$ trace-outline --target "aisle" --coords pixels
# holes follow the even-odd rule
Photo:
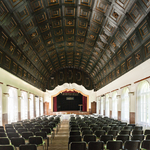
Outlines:
[[[52,144],[51,143],[48,149],[49,150],[68,150],[68,144],[69,130],[69,124],[68,120],[66,120],[61,122],[61,127],[60,127],[58,132],[55,136],[54,141],[53,139]]]

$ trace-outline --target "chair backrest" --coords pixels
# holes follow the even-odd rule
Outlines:
[[[71,142],[70,145],[70,150],[86,150],[86,142]]]
[[[115,141],[111,140],[110,140],[106,142],[107,149],[112,150],[118,150],[122,149],[123,142],[120,140]]]
[[[18,133],[22,134],[22,132],[25,132],[29,130],[25,128],[19,128],[17,129]]]
[[[6,133],[4,132],[0,132],[0,137],[7,137]]]
[[[94,141],[90,141],[89,143],[88,141],[88,150],[103,150],[104,142],[102,141],[97,141],[99,142]]]
[[[143,140],[141,144],[141,148],[148,150],[150,150],[150,140]]]
[[[98,137],[102,136],[100,135],[105,135],[106,131],[104,130],[97,130],[93,133]]]
[[[43,131],[38,131],[40,132],[35,132],[36,137],[37,136],[39,136],[43,137],[44,138],[42,139],[47,138],[47,133]]]
[[[102,141],[106,144],[107,141],[112,140],[113,140],[113,135],[101,135],[100,137],[100,141]]]
[[[127,134],[122,134],[121,136],[121,134],[117,136],[116,140],[120,140],[124,142],[123,143],[128,140],[129,140],[129,137],[131,137]]]
[[[107,132],[107,135],[113,135],[114,139],[115,138],[118,132],[117,130],[111,130]]]
[[[19,146],[19,150],[37,150],[37,146],[34,144],[24,144]]]
[[[82,136],[89,134],[93,134],[94,133],[90,130],[85,130],[83,131],[82,132]]]
[[[31,136],[33,137],[29,137],[29,144],[36,144],[38,147],[38,145],[43,143],[43,138],[40,136]]]
[[[141,141],[137,140],[128,141],[130,140],[126,141],[125,141],[124,145],[124,149],[131,150],[139,150],[140,148],[140,142]]]
[[[143,130],[143,126],[135,126],[134,129],[137,130]]]
[[[29,139],[30,136],[34,136],[34,133],[30,131],[26,131],[28,132],[22,132],[22,137],[26,139],[26,140]]]
[[[127,129],[128,130],[121,130],[119,134],[126,134],[130,135],[130,133],[131,131]]]
[[[9,138],[10,139],[13,137],[19,137],[19,134],[17,133],[7,133],[7,135]]]
[[[135,130],[135,128],[132,132],[132,135],[141,134],[143,134],[143,130]]]
[[[143,141],[144,139],[144,135],[142,134],[136,134],[138,135],[133,135],[131,138],[131,140],[138,140]]]
[[[9,138],[5,137],[0,137],[0,145],[6,145],[10,144],[10,142]]]
[[[69,140],[68,143],[70,143],[76,141],[81,141],[81,136],[79,135],[72,135],[74,136],[69,136]]]
[[[146,129],[144,133],[144,135],[150,134],[150,129]]]
[[[91,141],[96,141],[96,135],[92,135],[88,134],[90,135],[84,135],[83,137],[83,141],[85,141],[87,143]]]
[[[12,145],[16,146],[14,147],[18,147],[22,144],[25,144],[25,139],[21,137],[12,137],[11,140]]]
[[[15,150],[13,145],[0,145],[0,150]]]
[[[32,128],[28,130],[32,132],[35,134],[35,132],[37,132],[41,130],[37,128]]]
[[[49,128],[43,128],[40,130],[48,133],[46,134],[50,134],[51,133],[51,129]]]
[[[69,135],[70,133],[70,137],[72,135],[80,135],[80,132],[77,130],[72,130],[74,131],[70,131]]]

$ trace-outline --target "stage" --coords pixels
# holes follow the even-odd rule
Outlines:
[[[48,115],[60,115],[69,114],[82,115],[89,115],[89,112],[77,111],[58,111],[56,112],[50,112],[50,114],[45,114]]]

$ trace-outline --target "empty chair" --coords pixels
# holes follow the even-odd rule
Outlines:
[[[41,130],[37,128],[31,128],[29,131],[33,132],[35,135],[35,132],[37,132]]]
[[[80,135],[80,132],[77,130],[72,130],[74,131],[70,131],[70,136],[73,135]]]
[[[0,128],[0,132],[5,132],[4,128]]]
[[[74,130],[78,130],[79,132],[80,128],[78,127],[72,127],[71,126],[70,131]]]
[[[29,144],[25,145],[27,144],[23,144],[19,146],[19,150],[37,150],[37,146],[34,144]]]
[[[105,135],[106,131],[104,130],[97,130],[93,133],[95,134],[97,138],[100,138],[101,135]]]
[[[42,137],[40,136],[31,136],[33,137],[29,137],[29,144],[36,144],[38,148],[38,146],[43,146],[43,150],[44,150],[44,148],[45,142],[44,142]]]
[[[133,127],[131,126],[126,126],[122,129],[124,130],[128,130],[132,131]]]
[[[0,145],[0,150],[15,150],[14,146],[12,145]]]
[[[20,137],[18,133],[7,133],[7,135],[9,138],[10,139],[13,137]]]
[[[142,148],[146,150],[150,150],[150,140],[143,140],[141,144],[141,148]]]
[[[150,140],[150,134],[147,134],[146,136],[146,140]]]
[[[144,135],[150,134],[150,129],[146,129],[144,133]]]
[[[92,130],[94,132],[97,130],[101,130],[101,127],[93,127]]]
[[[141,134],[143,134],[143,130],[135,130],[135,128],[132,132],[132,135]]]
[[[7,128],[10,128],[14,126],[11,124],[5,124],[5,128],[9,127]]]
[[[118,132],[117,130],[111,130],[107,132],[107,135],[113,135],[113,139],[114,138],[117,136]]]
[[[86,142],[82,141],[84,142],[71,142],[70,145],[70,150],[86,150]]]
[[[143,126],[136,126],[135,125],[134,130],[143,130]]]
[[[111,126],[104,126],[103,125],[102,130],[105,130],[107,133],[110,129],[111,131]]]
[[[85,130],[83,131],[82,132],[82,136],[89,134],[93,134],[94,133],[90,130]]]
[[[85,141],[87,143],[91,141],[96,141],[96,136],[94,135],[84,135],[83,137],[83,141]]]
[[[28,140],[30,136],[34,136],[34,133],[30,131],[26,131],[28,132],[22,132],[22,137],[26,139],[24,140]]]
[[[6,128],[6,131],[7,133],[10,132],[16,133],[16,130],[13,128]]]
[[[132,131],[128,130],[121,130],[119,134],[126,134],[130,135],[130,132]]]
[[[106,142],[106,145],[107,149],[112,150],[118,150],[122,149],[123,142],[120,140],[115,141],[111,140],[110,140]]]
[[[137,134],[135,136],[134,134],[131,138],[131,140],[137,140],[141,141],[144,140],[144,135],[140,134],[142,135],[138,134],[140,135]]]
[[[97,141],[99,142],[94,141],[90,141],[89,143],[88,141],[88,150],[103,150],[104,142],[102,141]]]
[[[10,143],[10,142],[9,138],[5,137],[0,137],[0,145],[9,145]]]
[[[117,136],[116,140],[122,140],[123,142],[123,143],[128,140],[129,140],[129,137],[131,137],[127,134],[125,134],[121,135],[121,134]]]
[[[22,144],[25,144],[25,139],[21,137],[12,137],[11,140],[12,145],[16,146],[14,147],[18,147]]]
[[[126,141],[125,141],[124,145],[124,149],[131,150],[139,150],[140,148],[140,141],[138,140],[134,140],[130,141],[128,140]]]
[[[39,129],[43,128],[43,125],[35,125],[34,128],[38,128]]]
[[[47,137],[47,133],[43,131],[39,131],[41,132],[36,132],[35,134],[36,136],[40,136],[44,139],[42,140],[46,140],[46,141],[47,145],[46,143],[47,147],[47,150],[48,150],[49,142],[49,137]]]
[[[7,137],[6,133],[4,132],[0,132],[0,137]]]
[[[115,126],[110,129],[112,130],[118,130],[118,133],[121,129],[121,127],[119,126]]]
[[[113,135],[101,135],[100,140],[101,141],[105,142],[104,143],[105,145],[107,141],[112,140],[113,140]]]
[[[18,130],[17,130],[19,134],[22,134],[22,132],[25,132],[29,130],[25,128],[18,128]]]
[[[68,144],[68,148],[69,148],[69,144],[72,142],[77,142],[81,141],[81,136],[79,135],[72,135],[74,136],[69,136]]]
[[[82,127],[81,130],[81,132],[86,130],[90,130],[90,127]]]

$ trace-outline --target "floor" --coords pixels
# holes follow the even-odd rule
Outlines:
[[[48,148],[48,150],[68,150],[68,145],[69,131],[69,124],[68,120],[63,120],[61,123],[61,127],[60,127],[58,132],[55,136],[55,137],[52,142]]]

